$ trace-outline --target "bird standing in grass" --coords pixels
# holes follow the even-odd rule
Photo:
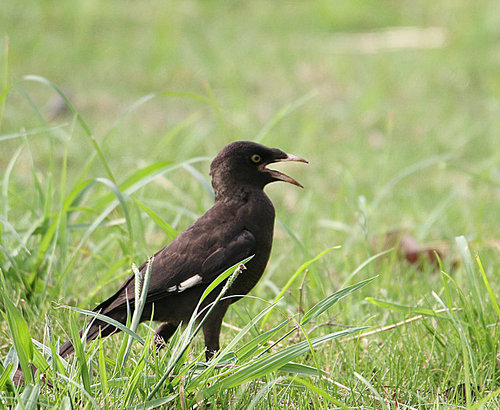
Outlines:
[[[275,213],[273,205],[263,189],[268,183],[282,181],[302,187],[296,180],[278,171],[266,168],[270,164],[283,161],[308,162],[302,158],[252,142],[238,141],[225,146],[211,163],[210,173],[216,201],[209,210],[164,248],[155,254],[145,306],[140,321],[153,320],[163,322],[157,330],[157,340],[168,340],[181,322],[187,323],[207,286],[227,269],[251,255],[255,255],[246,265],[246,269],[237,277],[225,295],[245,295],[253,288],[262,275],[268,261],[272,244]],[[127,303],[133,310],[135,279],[133,274],[121,286],[116,293],[93,310],[125,324],[127,317]],[[220,300],[203,324],[207,361],[219,350],[219,339],[222,321],[229,305],[240,297],[236,296]],[[93,340],[100,334],[104,337],[116,332],[118,328],[99,320],[93,320],[87,332],[87,340]],[[61,346],[59,354],[64,357],[74,353],[73,341],[69,340]],[[201,309],[214,301],[221,288],[222,284],[203,301]],[[144,273],[147,263],[138,268]]]

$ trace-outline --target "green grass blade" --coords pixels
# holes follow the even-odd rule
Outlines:
[[[240,262],[227,269],[216,278],[205,290],[200,299],[199,306],[207,296],[220,284],[230,276],[242,265],[244,265],[252,259],[256,255],[251,255]]]
[[[50,366],[43,354],[37,349],[33,348],[33,363],[34,365],[41,374],[46,373],[49,369],[50,371]]]
[[[283,288],[275,298],[273,302],[275,302],[282,298],[283,296],[300,274],[306,270],[310,265],[318,260],[323,256],[329,252],[335,249],[339,249],[341,247],[337,246],[335,247],[331,247],[324,250],[314,257],[314,258],[307,261],[300,266],[297,270],[290,278]],[[262,322],[262,327],[266,323],[270,313],[269,311],[268,313]]]
[[[210,183],[204,175],[191,165],[189,164],[184,164],[184,168],[195,178],[209,195],[213,198],[214,198],[214,192]]]
[[[273,388],[275,384],[279,383],[286,379],[285,377],[281,376],[271,380],[262,387],[259,390],[254,396],[248,406],[246,406],[246,410],[252,410],[255,408],[262,408],[262,406],[257,407],[261,401],[262,401],[264,396],[269,393],[269,391]]]
[[[108,395],[108,378],[106,370],[106,366],[104,354],[104,350],[101,337],[99,337],[99,343],[98,364],[98,368],[100,381],[101,383],[103,396],[106,398]]]
[[[360,374],[356,372],[354,372],[355,377],[361,381],[371,392],[378,400],[384,409],[389,410],[389,407],[388,407],[386,402],[382,397],[381,395],[369,381],[364,377]]]
[[[433,310],[419,307],[406,306],[390,302],[384,301],[370,297],[365,298],[365,300],[370,303],[376,306],[395,311],[405,314],[417,314],[429,317],[433,317],[447,320],[450,318],[446,315],[435,313]]]
[[[318,368],[316,367],[309,366],[302,364],[290,362],[279,368],[280,373],[281,372],[304,375],[312,377],[324,376],[325,378],[328,373],[320,369],[319,375],[318,372]]]
[[[26,247],[25,242],[18,233],[12,225],[2,216],[0,216],[0,227],[4,227],[7,231],[11,233],[12,235],[24,250],[29,254],[30,254],[30,250]]]
[[[129,379],[129,383],[127,385],[126,390],[123,401],[124,405],[128,405],[136,393],[137,385],[139,381],[140,377],[143,377],[142,373],[146,363],[146,362],[143,358],[139,363],[135,365],[132,374]]]
[[[109,317],[99,313],[75,307],[63,305],[60,305],[60,307],[69,309],[76,312],[84,314],[88,316],[92,317],[110,324],[113,326],[118,328],[125,333],[132,337],[137,341],[142,344],[144,344],[144,340],[138,335],[132,331],[126,326],[119,322]]]
[[[487,290],[491,300],[493,306],[497,314],[498,318],[499,320],[500,318],[500,308],[497,301],[495,294],[492,289],[490,285],[485,272],[483,266],[479,257],[479,255],[476,255],[476,261],[480,270],[482,276],[483,282]]]
[[[114,133],[119,126],[129,114],[147,102],[151,100],[156,97],[157,93],[150,93],[140,98],[131,105],[127,107],[127,108],[118,118],[112,125],[108,131],[105,135],[103,139],[103,143],[107,141],[110,136]]]
[[[129,189],[137,184],[143,186],[150,181],[161,172],[176,166],[170,161],[161,161],[149,165],[136,171],[117,186],[118,190],[123,193],[128,192]],[[103,198],[98,201],[94,207],[97,209],[101,209],[112,202],[116,195],[114,192],[103,196]]]
[[[305,257],[310,258],[310,256],[305,246],[304,245],[293,231],[284,223],[278,218],[277,217],[277,221],[279,224],[286,232],[291,238],[300,250],[304,256]]]
[[[53,373],[60,372],[64,372],[68,365],[68,364],[65,359],[58,355],[58,349],[56,345],[53,341],[51,335],[50,340],[50,348],[48,354],[50,354],[50,357],[52,361],[52,365]],[[44,349],[46,347],[40,344],[40,345],[39,345],[37,341],[33,340],[33,342],[36,346],[40,348],[40,346],[41,345]]]
[[[33,360],[33,346],[28,325],[19,311],[6,295],[7,290],[2,270],[0,268],[0,276],[2,284],[1,291],[5,313],[2,312],[6,319],[19,360],[20,365],[25,377],[26,384],[29,384],[32,380],[32,375],[30,365]]]
[[[95,181],[103,184],[109,188],[113,193],[119,202],[122,208],[124,213],[127,226],[127,230],[129,234],[129,242],[130,250],[134,249],[133,248],[133,233],[132,222],[128,210],[124,196],[118,187],[111,180],[104,178],[96,178]]]
[[[12,364],[13,369],[12,373],[12,377],[19,366],[19,360],[14,346],[11,346],[3,362],[3,367],[7,367]]]
[[[114,132],[129,113],[133,111],[146,102],[153,98],[156,95],[152,93],[141,98],[126,109],[124,113],[119,116],[115,122],[104,136],[102,140],[102,145],[104,145],[107,141],[114,133]],[[78,178],[80,182],[84,179],[91,167],[96,158],[99,154],[96,150],[89,157],[82,169]]]
[[[344,288],[350,281],[355,276],[369,264],[380,257],[385,255],[393,251],[392,249],[388,249],[388,250],[383,251],[376,254],[367,259],[360,264],[347,278],[343,283],[341,287],[342,288]]]
[[[214,109],[216,116],[217,120],[222,131],[222,135],[228,136],[227,124],[223,115],[222,114],[222,108],[218,102],[216,98],[212,88],[209,82],[204,82],[203,87],[208,97],[210,106]]]
[[[475,270],[474,265],[471,254],[468,244],[467,240],[464,236],[460,236],[456,238],[456,243],[458,247],[462,259],[464,263],[465,269],[467,276],[471,289],[475,303],[474,304],[479,311],[482,316],[484,309],[483,302],[481,297],[481,293],[478,279]]]
[[[8,134],[0,135],[0,142],[8,140],[20,138],[24,138],[28,136],[42,134],[49,133],[53,131],[58,130],[66,126],[67,125],[58,125],[60,126],[50,127],[45,127],[29,130]]]
[[[70,314],[70,326],[72,341],[73,347],[74,345],[75,356],[79,364],[80,370],[81,379],[83,384],[84,389],[90,394],[91,390],[90,375],[84,350],[81,338],[75,321],[73,315]]]
[[[6,367],[0,365],[0,391],[5,390],[7,385],[11,378],[11,373],[17,368],[15,368],[13,363],[9,363]]]
[[[97,282],[93,286],[86,295],[83,295],[79,302],[83,305],[90,303],[102,290],[104,286],[111,283],[115,283],[115,280],[121,278],[121,275],[123,268],[129,266],[129,257],[122,257],[124,258],[118,259],[107,268],[107,271],[103,275],[99,277]]]
[[[29,410],[36,410],[38,407],[38,400],[40,392],[40,385],[39,384],[35,385],[27,385],[20,399],[20,401],[14,410],[22,410],[20,409]]]
[[[322,371],[321,366],[319,362],[318,356],[313,346],[312,341],[308,333],[304,330],[303,326],[299,323],[297,325],[299,331],[301,332],[309,346],[310,353],[314,362],[316,366],[317,375],[321,375]]]
[[[283,321],[273,328],[257,336],[252,338],[252,340],[239,349],[237,353],[239,360],[245,360],[249,355],[254,354],[259,347],[259,345],[266,343],[274,337],[274,335],[293,319],[288,318]]]
[[[132,269],[135,275],[135,282],[136,292],[134,304],[134,310],[131,321],[130,330],[136,333],[136,331],[141,319],[143,310],[145,306],[149,287],[150,278],[154,261],[154,256],[148,259],[144,276],[138,269],[135,264],[132,265]],[[133,341],[134,340],[129,338],[121,366],[124,367],[127,361]]]
[[[467,407],[470,407],[472,398],[471,389],[471,367],[472,363],[471,356],[471,348],[463,328],[453,315],[451,308],[446,306],[439,296],[434,292],[432,292],[433,296],[438,302],[446,311],[450,317],[460,338],[462,354],[464,377],[464,381],[466,396]]]
[[[171,241],[178,236],[178,232],[169,224],[160,217],[152,210],[143,203],[133,196],[132,198],[136,203],[162,230],[167,236],[170,242]]]
[[[301,321],[301,325],[305,325],[316,318],[321,314],[334,305],[343,298],[374,281],[378,276],[376,276],[360,282],[338,291],[331,295],[330,295],[319,302],[305,313]]]
[[[93,135],[88,126],[75,108],[71,102],[61,90],[53,83],[49,80],[43,77],[36,75],[28,75],[24,77],[24,80],[29,81],[39,82],[40,83],[48,86],[57,92],[62,99],[63,99],[65,103],[72,112],[77,118],[85,132],[86,132],[87,136]]]
[[[59,242],[60,250],[59,257],[61,261],[61,266],[65,266],[69,247],[67,223],[67,214],[64,208],[64,204],[66,196],[68,173],[68,160],[71,138],[67,138],[60,172],[59,192],[58,215],[57,215],[59,230]],[[46,289],[48,281],[45,281],[43,292],[43,296],[45,296]]]
[[[124,368],[120,365],[123,361],[127,347],[130,336],[127,332],[131,332],[130,328],[131,320],[131,314],[130,301],[126,290],[127,308],[127,312],[126,321],[124,325],[123,325],[127,330],[123,335],[119,350],[117,356],[116,354],[115,367],[112,375],[123,374]],[[134,331],[133,333],[137,334]]]
[[[485,404],[487,404],[498,396],[500,395],[500,389],[496,389],[498,390],[493,391],[483,398],[475,403],[473,403],[475,404],[468,409],[472,410],[477,410],[485,408]],[[488,407],[487,407],[486,408],[490,408]]]
[[[155,146],[152,147],[152,152],[163,152],[167,150],[169,144],[172,140],[174,138],[187,128],[195,123],[201,117],[199,113],[193,113],[186,118],[175,125],[163,136],[156,142]]]
[[[3,121],[4,112],[5,108],[5,104],[7,96],[10,91],[10,90],[14,88],[14,84],[12,84],[3,89],[2,93],[0,95],[0,129]],[[1,142],[1,137],[0,140]]]
[[[343,403],[335,398],[330,394],[326,391],[315,384],[312,383],[307,380],[298,377],[294,377],[291,381],[301,384],[306,387],[310,391],[312,391],[322,397],[329,402],[334,404],[335,406],[344,407]],[[314,369],[316,373],[317,373],[317,369]]]
[[[74,410],[72,402],[70,398],[71,397],[65,396],[64,397],[60,403],[60,405],[59,410]]]
[[[9,182],[11,173],[14,166],[21,152],[22,152],[22,146],[15,151],[10,160],[4,172],[4,175],[2,180],[1,203],[1,213],[5,220],[8,220],[9,201],[8,190]]]
[[[279,294],[275,297],[274,301],[279,300],[286,292],[301,273],[307,269],[310,265],[318,260],[326,254],[333,250],[341,248],[338,246],[334,247],[328,248],[321,252],[313,258],[303,263],[291,277],[285,285]]]
[[[60,377],[66,382],[76,387],[83,395],[95,409],[97,409],[101,408],[97,403],[94,398],[89,391],[87,391],[83,385],[78,383],[72,379],[60,373],[59,377]]]

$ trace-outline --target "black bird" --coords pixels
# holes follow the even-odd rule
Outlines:
[[[253,288],[262,275],[268,261],[272,245],[275,211],[272,203],[262,189],[273,181],[283,181],[302,187],[296,180],[278,171],[266,168],[270,164],[283,161],[308,162],[302,158],[252,142],[238,141],[225,146],[211,163],[210,174],[215,195],[215,203],[209,210],[164,248],[155,254],[146,302],[141,321],[151,320],[152,311],[154,320],[163,322],[157,330],[157,340],[168,340],[181,322],[187,323],[206,287],[225,270],[249,256],[255,255],[246,265],[246,269],[233,282],[226,295],[245,295]],[[93,309],[124,324],[127,317],[127,301],[133,309],[135,280],[133,274],[121,286],[115,294]],[[239,299],[235,297],[221,300],[212,311],[203,326],[207,361],[219,350],[219,337],[223,318],[230,304]],[[87,331],[87,340],[93,340],[100,332],[103,337],[116,332],[118,328],[96,319]],[[74,349],[71,339],[61,346],[59,354],[64,357],[73,353]],[[202,308],[213,301],[219,292],[215,290],[202,304]],[[146,262],[138,269],[145,272]]]

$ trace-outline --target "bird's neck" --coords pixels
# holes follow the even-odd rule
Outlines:
[[[217,190],[215,190],[215,202],[247,202],[251,199],[261,198],[267,198],[267,196],[261,188],[254,187],[250,186],[240,186],[236,185],[228,186],[230,185],[219,186]]]

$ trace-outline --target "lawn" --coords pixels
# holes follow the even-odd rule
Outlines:
[[[500,408],[500,15],[495,0],[420,1],[232,1],[137,2],[78,0],[58,3],[3,0],[0,16],[0,305],[4,320],[0,324],[0,400],[3,406],[150,408],[157,406],[183,408],[319,408],[346,407],[403,408]],[[277,211],[273,252],[263,278],[248,296],[231,307],[222,325],[222,354],[205,364],[203,339],[192,325],[179,332],[159,355],[151,347],[152,330],[149,325],[83,345],[67,363],[56,360],[52,352],[90,318],[85,313],[114,292],[129,273],[206,211],[214,203],[208,173],[210,161],[227,142],[250,139],[307,158],[311,164],[278,166],[303,184],[305,189],[276,183],[266,189]],[[19,362],[33,362],[41,369],[25,387],[16,388],[9,379]]]

